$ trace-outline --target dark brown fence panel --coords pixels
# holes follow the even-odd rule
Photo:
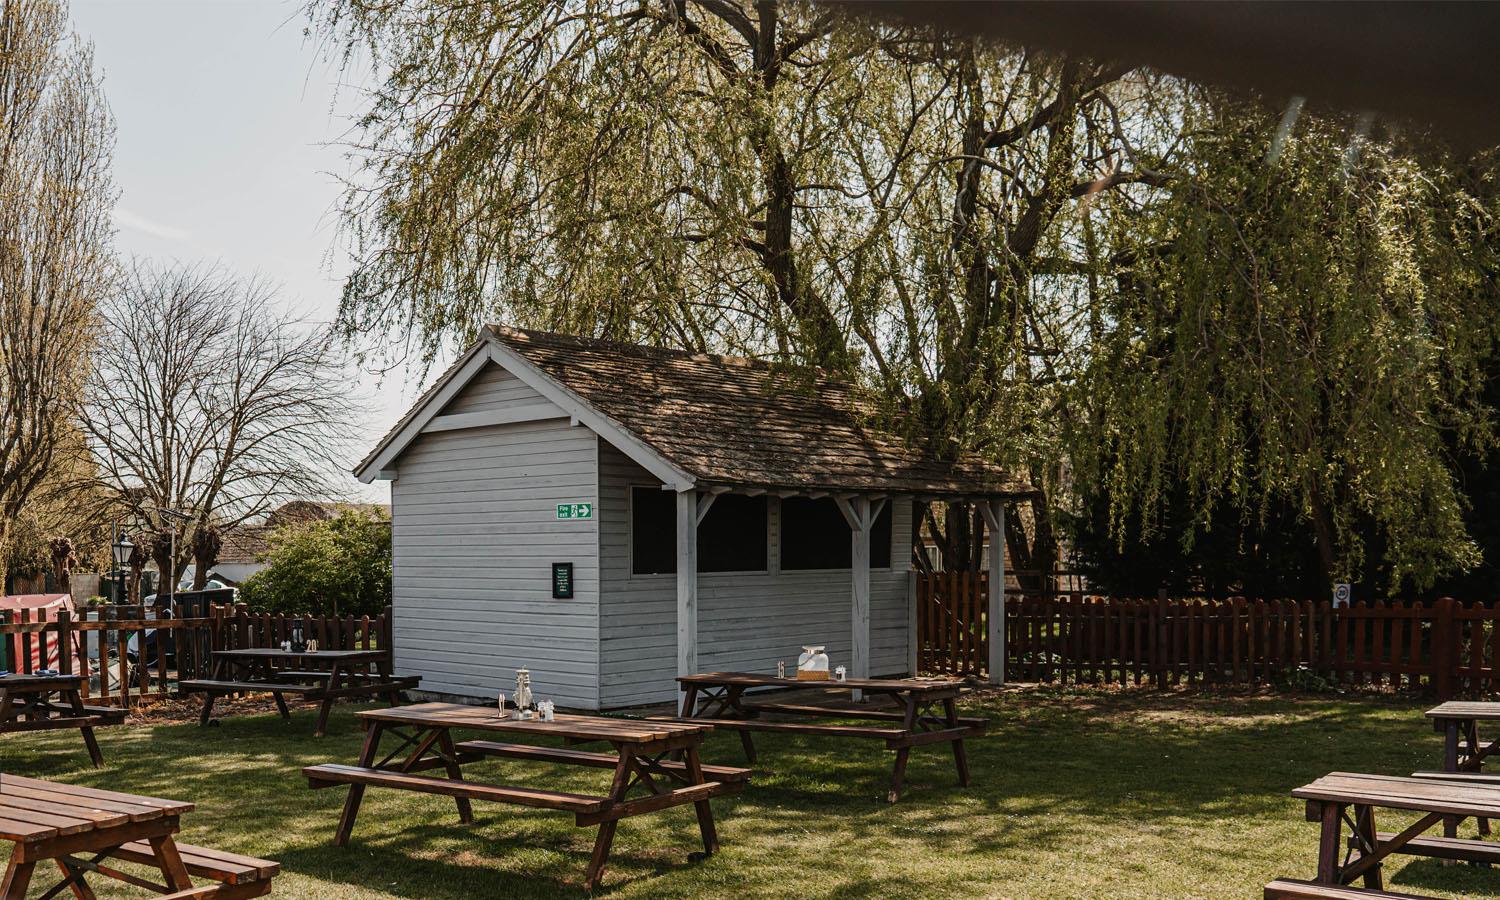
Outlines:
[[[177,695],[179,681],[209,676],[213,650],[276,646],[289,637],[293,620],[302,622],[304,636],[315,638],[324,649],[363,649],[392,647],[390,608],[375,618],[254,615],[242,607],[214,607],[202,618],[156,618],[154,611],[138,606],[107,606],[60,613],[56,621],[43,621],[29,610],[0,612],[0,665],[25,674],[53,664],[64,673],[84,676],[84,691],[90,702],[124,707]]]
[[[1089,596],[1080,592],[1040,596],[1008,591],[1003,627],[1007,638],[1007,675],[1012,679],[1038,682],[1143,684],[1274,684],[1301,672],[1337,683],[1389,689],[1425,689],[1443,697],[1500,692],[1500,608],[1445,598],[1429,604],[1376,603],[1334,608],[1329,601],[1262,600],[1140,599]],[[923,672],[977,677],[987,674],[988,583],[984,573],[945,572],[917,577],[917,661]]]

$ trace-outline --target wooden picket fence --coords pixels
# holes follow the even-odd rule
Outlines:
[[[142,702],[177,696],[179,681],[210,677],[213,651],[277,646],[292,636],[294,625],[301,623],[304,638],[316,639],[322,649],[375,649],[391,647],[391,608],[376,616],[323,616],[252,613],[242,606],[211,606],[204,617],[158,618],[152,609],[135,606],[109,606],[59,614],[55,620],[44,621],[30,609],[0,612],[0,668],[29,673],[39,668],[54,668],[66,674],[84,675],[84,692],[90,703],[129,707]],[[154,652],[162,643],[173,647],[170,653]]]
[[[1005,634],[1008,678],[1023,681],[1100,684],[1268,684],[1312,677],[1341,685],[1427,690],[1441,697],[1500,692],[1500,608],[1443,598],[1428,604],[1375,603],[1335,609],[1330,602],[1234,599],[1222,601],[1088,597],[1038,597],[1007,591]],[[927,673],[983,676],[988,671],[988,579],[984,574],[950,572],[917,579],[918,668]]]

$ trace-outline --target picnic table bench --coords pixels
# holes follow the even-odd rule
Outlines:
[[[808,681],[747,673],[723,672],[682,676],[677,679],[684,696],[679,717],[656,717],[652,719],[707,724],[739,732],[747,759],[753,764],[757,758],[751,732],[784,733],[847,738],[881,740],[896,754],[887,801],[899,801],[911,748],[943,742],[951,745],[960,785],[969,786],[970,776],[964,739],[983,735],[989,723],[984,718],[958,716],[955,703],[965,687],[957,681],[933,679],[860,679]],[[856,707],[746,700],[746,691],[755,688],[809,689],[830,693],[858,691],[870,696],[890,699],[894,705],[888,708]],[[766,719],[763,715],[864,720],[889,724],[851,725]]]
[[[103,758],[93,728],[121,724],[126,716],[124,709],[86,705],[82,698],[83,677],[78,675],[54,675],[11,674],[0,677],[0,734],[36,730],[78,728],[95,767],[103,765]]]
[[[315,736],[324,736],[333,703],[337,700],[384,697],[393,705],[400,703],[400,692],[414,688],[420,683],[420,677],[394,677],[391,671],[391,654],[389,650],[321,650],[314,652],[295,652],[274,647],[213,651],[213,669],[209,678],[182,681],[179,686],[184,693],[203,693],[204,702],[200,715],[200,725],[210,725],[215,701],[221,696],[249,693],[270,693],[284,719],[291,719],[284,695],[298,695],[309,701],[321,701]]]
[[[52,897],[69,890],[78,898],[95,897],[86,879],[91,875],[117,880],[158,893],[170,900],[236,900],[269,894],[279,863],[175,842],[180,816],[195,808],[189,803],[76,786],[0,773],[0,838],[14,844],[0,889],[0,900],[24,900],[37,864],[52,861],[64,877],[42,896]],[[155,866],[165,881],[164,885],[109,865],[114,860]],[[209,883],[194,885],[195,876]]]
[[[688,804],[694,805],[706,857],[718,850],[718,840],[709,799],[740,790],[751,775],[747,769],[702,765],[698,752],[709,726],[557,714],[554,721],[520,720],[512,710],[502,719],[496,709],[447,703],[426,703],[403,707],[359,712],[368,730],[357,766],[320,764],[302,769],[312,789],[348,785],[348,793],[333,841],[340,846],[348,844],[366,787],[373,786],[453,797],[461,823],[472,823],[472,799],[573,813],[577,827],[599,827],[584,884],[591,891],[601,881],[619,819]],[[614,770],[611,785],[606,795],[585,794],[466,780],[461,766],[491,757]],[[454,728],[495,734],[532,736],[584,742],[604,741],[614,746],[613,754],[484,740],[455,741],[450,733]],[[401,742],[382,756],[380,743],[388,733]],[[441,768],[446,777],[418,774]]]
[[[1292,796],[1306,801],[1307,820],[1321,823],[1316,879],[1307,882],[1281,878],[1265,886],[1265,898],[1409,897],[1384,891],[1381,866],[1385,858],[1395,853],[1487,863],[1500,862],[1500,845],[1486,841],[1422,835],[1449,817],[1500,817],[1500,785],[1476,782],[1458,783],[1443,778],[1390,776],[1335,772],[1294,790]],[[1397,833],[1377,831],[1375,820],[1376,807],[1422,813],[1417,821]],[[1341,862],[1346,826],[1348,831],[1348,856]],[[1348,887],[1355,879],[1363,879],[1363,889]]]

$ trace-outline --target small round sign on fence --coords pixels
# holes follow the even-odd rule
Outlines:
[[[1351,586],[1347,583],[1339,583],[1334,585],[1332,604],[1336,608],[1349,606],[1351,597]]]

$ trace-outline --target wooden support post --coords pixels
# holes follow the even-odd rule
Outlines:
[[[851,576],[851,610],[852,644],[850,676],[859,679],[870,678],[870,537],[872,521],[870,498],[856,495],[850,502],[854,520],[851,524],[852,555]]]
[[[697,673],[697,586],[697,526],[699,521],[697,492],[692,490],[677,492],[676,539],[677,632],[677,667],[679,676]]]
[[[910,569],[907,573],[908,647],[908,676],[914,678],[918,676],[920,668],[919,661],[919,634],[917,572]]]
[[[990,533],[989,538],[988,576],[989,586],[987,616],[988,658],[987,662],[989,683],[993,685],[1004,685],[1006,676],[1005,609],[1005,514],[1002,502],[998,499],[988,499],[980,503],[979,507]]]

